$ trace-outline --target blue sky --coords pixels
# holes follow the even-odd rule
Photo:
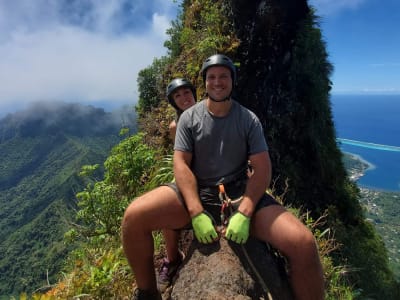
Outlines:
[[[400,94],[400,0],[312,0],[308,2],[317,9],[317,14],[321,17],[320,21],[321,27],[327,47],[329,58],[334,67],[334,72],[332,77],[333,87],[332,93],[351,94]]]
[[[58,100],[91,103],[95,104],[101,101],[112,101],[117,104],[124,103],[134,104],[137,100],[136,80],[138,71],[150,65],[155,57],[160,57],[166,53],[163,43],[167,38],[165,31],[176,17],[178,4],[171,0],[110,0],[106,1],[88,0],[0,0],[0,116],[9,111],[21,107],[27,103],[40,100]],[[400,93],[400,35],[398,31],[400,27],[400,0],[312,0],[308,2],[317,9],[330,60],[335,68],[332,78],[333,84],[333,93]]]

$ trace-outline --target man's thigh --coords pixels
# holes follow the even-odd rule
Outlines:
[[[270,244],[274,247],[281,250],[288,250],[297,244],[295,243],[301,243],[305,234],[308,234],[308,229],[299,219],[280,205],[269,205],[257,210],[252,220],[251,229],[251,234],[257,238]]]
[[[151,230],[168,229],[178,229],[183,227],[191,221],[188,213],[175,190],[168,186],[161,186],[154,189],[133,200],[126,211],[126,215],[130,215],[138,220],[136,221],[146,228]]]

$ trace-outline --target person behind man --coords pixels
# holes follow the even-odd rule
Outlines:
[[[163,229],[163,233],[166,246],[166,258],[163,258],[162,264],[160,268],[157,280],[159,289],[163,291],[169,286],[180,264],[183,260],[185,256],[183,252],[179,248],[180,230]],[[181,114],[187,109],[195,104],[197,99],[195,87],[193,86],[191,82],[183,78],[175,78],[167,86],[166,94],[168,101],[174,108],[176,112],[176,119],[169,124],[169,131],[171,139],[174,141],[176,132],[177,123]],[[167,185],[175,191],[176,187],[172,184]]]
[[[150,238],[152,242],[151,232],[154,230],[162,230],[164,236],[166,247],[166,258],[163,258],[162,264],[159,270],[157,281],[158,288],[163,291],[170,283],[184,257],[184,253],[179,248],[179,239],[180,231],[175,229],[183,226],[174,227],[162,226],[157,226],[157,216],[154,220],[151,218],[144,221],[134,216],[135,212],[141,213],[141,209],[145,212],[153,210],[153,207],[157,207],[157,203],[166,204],[168,208],[174,209],[174,205],[169,205],[169,203],[177,203],[181,209],[183,201],[174,183],[169,183],[156,188],[139,197],[130,205],[126,211],[123,223],[124,228],[130,230],[140,229],[131,227],[136,225],[127,220],[132,217],[132,221],[138,221],[146,232],[150,232]],[[182,78],[176,78],[167,85],[166,93],[169,104],[176,110],[176,119],[169,124],[169,131],[171,139],[175,140],[176,126],[183,111],[192,106],[196,103],[196,90],[192,83],[186,79]],[[134,270],[130,259],[132,255],[136,255],[134,251],[129,251],[131,243],[140,244],[140,235],[137,240],[135,235],[125,235],[123,230],[123,244],[125,252],[129,262]],[[151,292],[144,291],[137,289],[133,299],[162,299],[155,286]],[[162,205],[160,205],[161,210],[154,210],[156,214],[164,214]],[[140,288],[140,274],[136,274],[136,280]],[[151,267],[150,276],[155,277],[153,267],[153,261]],[[156,224],[157,228],[147,231],[147,228]],[[147,260],[150,252],[143,253]],[[153,260],[153,254],[154,250],[152,247],[151,256],[151,261]],[[145,278],[148,273],[144,273]],[[134,210],[133,214],[129,213]],[[133,205],[133,209],[129,208]]]
[[[195,104],[197,100],[196,90],[191,82],[184,78],[174,78],[167,86],[166,93],[169,104],[175,109],[176,115],[176,119],[172,121],[169,125],[169,131],[171,139],[174,141],[175,140],[177,121],[178,123],[179,118],[184,111],[189,108]]]
[[[324,299],[324,278],[316,243],[314,237],[304,224],[266,193],[271,179],[271,164],[262,127],[256,115],[242,106],[231,97],[236,78],[236,68],[228,57],[218,54],[210,57],[204,61],[201,72],[206,87],[207,97],[183,113],[178,123],[174,149],[174,172],[177,185],[183,196],[184,204],[170,198],[165,202],[155,199],[137,199],[126,210],[122,226],[123,246],[131,267],[135,274],[138,288],[141,294],[157,295],[157,288],[154,271],[153,260],[154,247],[151,231],[166,227],[172,229],[181,228],[191,222],[196,238],[203,243],[211,243],[219,238],[214,225],[219,222],[221,204],[218,198],[218,185],[223,182],[228,196],[233,199],[243,195],[237,210],[229,219],[224,235],[228,239],[240,244],[245,243],[250,235],[260,240],[267,242],[277,249],[287,258],[290,269],[290,280],[295,299]],[[246,176],[249,161],[253,171],[250,177]]]

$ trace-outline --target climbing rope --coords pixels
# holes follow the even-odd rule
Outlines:
[[[228,224],[229,216],[233,214],[234,210],[233,209],[233,205],[239,204],[243,198],[243,196],[235,199],[230,199],[226,193],[225,188],[223,184],[219,184],[219,198],[221,202],[221,213],[220,215],[221,219],[221,223],[224,229]],[[243,252],[248,263],[253,272],[256,276],[264,292],[268,297],[269,300],[272,300],[272,296],[265,282],[255,266],[252,261],[244,245],[240,245],[242,252]],[[225,211],[229,210],[228,213]]]

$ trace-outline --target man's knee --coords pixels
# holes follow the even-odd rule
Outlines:
[[[122,234],[124,235],[127,231],[131,232],[135,230],[143,228],[140,224],[140,220],[141,216],[139,208],[132,202],[126,209],[123,216],[122,223]]]
[[[318,249],[316,240],[314,236],[310,230],[309,231],[307,227],[305,227],[303,231],[299,234],[294,242],[296,245],[291,249],[293,249],[297,250],[293,252],[292,255],[305,259],[308,257],[314,257],[318,255]]]
[[[316,252],[317,248],[317,243],[315,238],[313,234],[310,230],[306,230],[306,231],[304,235],[304,242],[303,240],[305,250],[307,251],[311,251],[314,254]]]

